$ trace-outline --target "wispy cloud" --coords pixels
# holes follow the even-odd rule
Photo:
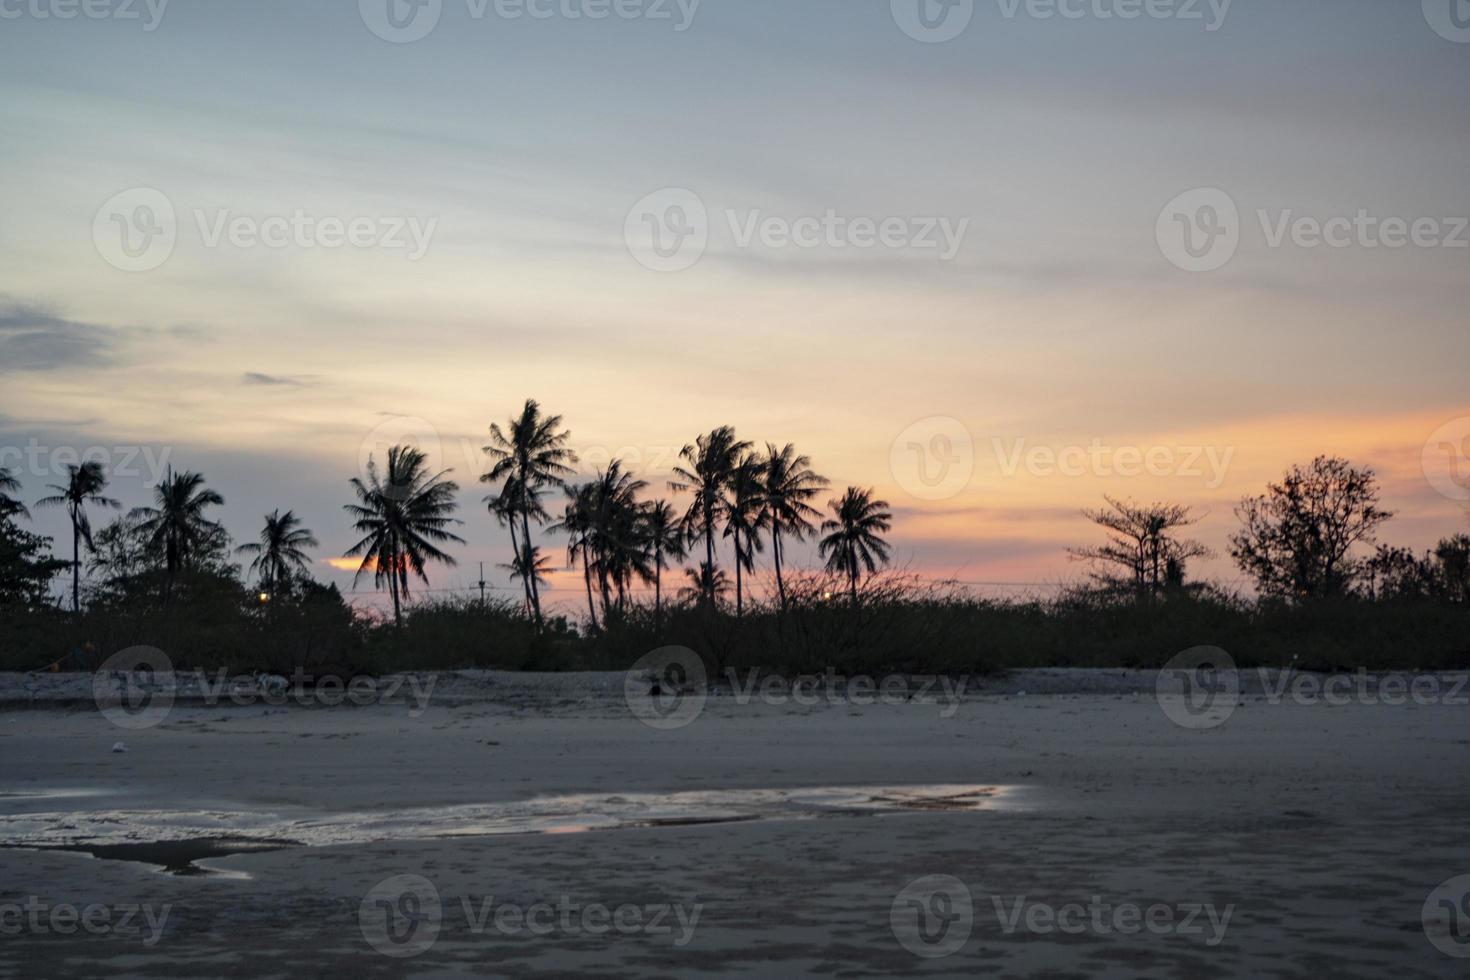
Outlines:
[[[243,376],[243,384],[253,386],[275,386],[306,387],[318,383],[313,376],[296,376],[274,375],[258,372],[245,372]]]
[[[45,371],[68,367],[89,367],[109,364],[115,359],[118,337],[113,328],[66,319],[54,310],[0,296],[0,372]]]

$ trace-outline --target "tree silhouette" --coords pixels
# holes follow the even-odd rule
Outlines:
[[[762,477],[766,524],[771,534],[772,554],[781,606],[784,612],[788,602],[783,575],[784,544],[782,534],[788,535],[800,542],[816,529],[812,521],[821,515],[809,502],[828,485],[828,481],[811,470],[811,460],[806,456],[797,454],[794,445],[789,443],[780,449],[768,443]]]
[[[819,543],[819,553],[827,559],[826,568],[832,572],[848,576],[852,604],[858,603],[857,583],[864,570],[870,575],[890,559],[890,548],[880,536],[891,529],[891,515],[887,501],[872,499],[872,490],[848,487],[843,497],[828,502],[835,517],[822,522],[821,531],[828,532]]]
[[[510,572],[511,578],[523,580],[534,579],[543,584],[547,581],[547,575],[554,570],[548,557],[543,556],[539,547],[534,545],[528,551],[517,555],[513,562],[501,564],[499,567]],[[528,616],[531,612],[528,601],[526,611]]]
[[[660,628],[662,605],[661,598],[661,571],[671,566],[666,559],[682,560],[687,554],[687,539],[679,519],[672,505],[665,500],[656,500],[645,505],[642,511],[644,534],[651,556],[651,563],[655,593],[655,629]]]
[[[743,616],[743,572],[753,572],[755,554],[763,550],[760,534],[766,516],[762,476],[765,464],[757,454],[747,453],[738,460],[732,470],[728,482],[728,496],[723,505],[725,517],[725,536],[732,538],[735,563],[736,617]]]
[[[291,510],[283,513],[277,510],[265,515],[265,523],[257,543],[248,543],[237,548],[237,552],[257,556],[248,569],[252,573],[259,573],[263,589],[269,595],[274,596],[279,589],[287,588],[297,573],[306,574],[309,562],[306,549],[318,547],[319,543],[310,530],[303,527],[300,519]]]
[[[164,480],[153,488],[155,506],[135,508],[132,514],[139,519],[139,532],[144,535],[151,549],[163,554],[165,569],[165,601],[170,597],[176,574],[198,554],[217,542],[223,535],[223,527],[205,516],[206,508],[224,505],[224,498],[214,490],[205,488],[203,475],[188,470],[176,475],[170,467]]]
[[[4,520],[18,514],[25,517],[29,517],[28,509],[16,498],[9,496],[10,492],[19,491],[22,487],[10,468],[0,466],[0,520]]]
[[[491,469],[481,477],[481,482],[516,481],[512,496],[520,516],[522,528],[521,553],[524,565],[533,564],[528,557],[531,546],[530,522],[534,518],[540,523],[549,518],[539,501],[546,490],[565,486],[565,478],[572,473],[578,456],[566,445],[570,434],[562,429],[563,420],[560,415],[543,416],[539,404],[533,399],[528,399],[520,415],[509,420],[504,430],[497,424],[490,425],[490,443],[483,448],[492,461]],[[539,587],[534,575],[525,579],[529,587],[532,606],[538,629],[544,625],[539,598]]]
[[[592,538],[595,521],[594,485],[589,484],[564,487],[566,499],[562,519],[548,528],[550,532],[568,534],[567,554],[569,566],[575,568],[579,561],[582,566],[591,630],[600,629],[597,617],[591,582],[592,572],[597,560]],[[526,598],[529,604],[529,591]]]
[[[1193,559],[1213,556],[1213,551],[1198,541],[1178,538],[1172,532],[1199,522],[1190,507],[1157,503],[1143,506],[1104,495],[1111,509],[1083,510],[1083,516],[1111,533],[1107,544],[1068,550],[1074,559],[1100,563],[1105,568],[1094,576],[1107,590],[1132,592],[1139,603],[1150,602],[1158,598],[1169,586],[1171,578],[1177,578],[1181,586],[1187,562]],[[1107,571],[1107,566],[1115,566],[1120,572]]]
[[[79,613],[80,546],[84,540],[89,550],[95,550],[90,521],[85,509],[89,504],[117,509],[122,506],[118,500],[102,495],[107,485],[107,479],[101,463],[94,460],[68,466],[68,478],[66,484],[49,486],[58,494],[38,500],[37,506],[66,506],[73,533],[72,586],[73,611]]]
[[[350,557],[363,556],[354,583],[371,567],[375,586],[387,581],[393,605],[395,625],[401,625],[401,599],[410,596],[410,570],[427,585],[426,566],[430,560],[453,566],[457,562],[435,544],[465,541],[447,529],[458,522],[450,516],[456,508],[454,497],[459,485],[443,478],[449,471],[432,474],[426,469],[426,457],[421,451],[405,445],[389,448],[386,471],[381,478],[375,460],[369,459],[365,481],[356,477],[350,481],[359,501],[343,508],[355,519],[353,528],[365,536],[345,553]]]
[[[676,492],[693,492],[694,498],[683,519],[685,534],[691,541],[702,536],[706,547],[706,561],[702,564],[712,571],[701,579],[713,587],[716,568],[714,538],[721,515],[724,493],[737,462],[750,448],[750,443],[738,440],[732,426],[722,426],[698,437],[695,443],[684,446],[679,456],[687,465],[674,467],[675,479],[669,482],[669,488]],[[715,595],[710,591],[705,597],[713,606]]]
[[[1236,512],[1244,527],[1231,538],[1231,553],[1241,569],[1255,579],[1261,594],[1302,599],[1345,594],[1363,569],[1363,562],[1350,554],[1358,544],[1375,544],[1376,529],[1393,515],[1380,508],[1376,476],[1370,468],[1358,469],[1342,458],[1317,457],[1308,467],[1293,466],[1280,484],[1270,484],[1265,495],[1243,499]]]

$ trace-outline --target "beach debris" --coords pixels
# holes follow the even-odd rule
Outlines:
[[[124,753],[128,752],[128,748],[126,747],[125,743],[121,741],[116,741],[112,747],[111,751],[114,753]]]

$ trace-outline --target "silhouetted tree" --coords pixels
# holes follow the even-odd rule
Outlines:
[[[37,506],[65,506],[71,523],[73,535],[72,584],[73,612],[80,611],[79,586],[81,563],[80,545],[84,540],[89,550],[94,549],[90,520],[86,512],[87,504],[117,509],[122,506],[118,500],[101,495],[108,482],[100,461],[88,461],[78,465],[69,465],[67,484],[49,486],[58,494],[38,500]]]
[[[9,496],[9,492],[20,491],[20,484],[13,471],[6,467],[0,466],[0,521],[16,515],[28,517],[29,513],[23,503],[16,498]]]
[[[512,562],[500,565],[502,569],[508,570],[512,579],[526,580],[534,578],[543,585],[547,580],[547,575],[554,570],[548,557],[543,556],[539,547],[534,545],[528,551],[518,555]],[[526,614],[531,616],[532,610],[527,602]]]
[[[743,616],[743,572],[753,572],[756,553],[764,550],[760,535],[766,516],[762,476],[765,463],[756,453],[747,453],[738,460],[732,470],[728,482],[728,495],[723,505],[726,527],[724,536],[732,538],[735,566],[736,616]]]
[[[592,571],[597,559],[592,538],[595,521],[595,487],[590,484],[563,487],[566,498],[562,519],[547,529],[555,533],[566,533],[568,537],[567,553],[569,566],[575,568],[579,560],[582,566],[591,630],[599,630],[599,626],[591,583]],[[529,604],[529,590],[526,598]]]
[[[258,543],[251,543],[240,546],[236,552],[257,556],[248,569],[252,573],[259,573],[264,591],[273,597],[277,591],[286,589],[297,574],[306,574],[309,562],[306,549],[317,547],[319,543],[310,530],[303,527],[300,519],[291,510],[282,514],[278,509],[265,516],[265,524],[260,534]]]
[[[766,526],[770,529],[773,561],[782,611],[786,609],[788,600],[783,576],[784,534],[801,541],[816,529],[812,521],[821,515],[809,502],[828,485],[828,481],[811,470],[808,456],[797,454],[794,446],[788,443],[780,449],[768,442],[762,479]]]
[[[440,543],[465,541],[447,529],[458,522],[450,516],[456,508],[454,497],[459,485],[443,478],[449,471],[432,474],[427,470],[425,454],[409,446],[393,446],[388,451],[386,471],[381,479],[375,460],[369,459],[365,481],[356,477],[350,481],[359,501],[344,508],[355,520],[353,528],[365,536],[345,553],[348,557],[363,556],[354,583],[371,567],[376,586],[387,580],[393,605],[395,625],[401,625],[401,598],[410,596],[410,570],[427,585],[426,566],[430,560],[453,566],[457,561],[435,546]]]
[[[540,523],[550,518],[538,501],[546,490],[563,487],[567,476],[571,475],[578,456],[566,445],[570,434],[562,429],[563,420],[560,415],[544,416],[535,399],[527,399],[520,415],[509,420],[505,430],[495,423],[490,426],[490,443],[483,448],[492,461],[491,469],[481,477],[481,482],[516,481],[513,496],[522,524],[521,554],[525,565],[531,564],[529,556],[531,545],[530,524],[533,518]],[[532,606],[538,628],[544,627],[537,581],[533,575],[524,580],[529,584]]]
[[[698,570],[691,568],[684,569],[687,586],[679,590],[678,599],[685,603],[699,602],[706,603],[712,608],[718,608],[719,601],[727,598],[730,587],[728,575],[721,569],[715,568],[706,563],[702,563]]]
[[[205,488],[203,475],[188,471],[176,475],[170,467],[165,479],[154,487],[155,506],[135,508],[132,514],[140,519],[138,530],[148,539],[150,548],[163,556],[166,576],[164,595],[169,598],[177,572],[198,555],[218,546],[223,538],[223,527],[205,516],[206,508],[224,505],[224,498],[214,490]]]
[[[1363,561],[1352,556],[1355,546],[1375,544],[1376,529],[1393,515],[1380,507],[1378,486],[1372,469],[1358,469],[1342,458],[1317,457],[1308,467],[1293,466],[1280,484],[1270,484],[1265,495],[1244,499],[1236,511],[1244,527],[1231,538],[1231,553],[1241,569],[1254,578],[1261,594],[1304,599],[1346,594],[1362,570]]]
[[[704,564],[712,571],[701,578],[712,585],[716,581],[714,539],[722,513],[724,491],[729,483],[736,464],[750,448],[750,443],[738,440],[732,426],[722,426],[698,437],[695,443],[684,446],[679,456],[688,465],[674,467],[675,479],[669,482],[669,488],[677,492],[691,492],[695,496],[683,519],[685,534],[692,541],[700,537],[705,539],[706,557]],[[706,594],[706,599],[713,605],[715,595]]]
[[[829,571],[847,575],[852,603],[858,603],[858,582],[863,571],[872,574],[890,559],[890,549],[880,535],[891,530],[891,515],[887,501],[872,499],[872,490],[848,487],[843,497],[828,502],[835,518],[822,522],[821,531],[828,532],[819,543],[819,553],[827,559],[826,566]]]
[[[1073,559],[1097,562],[1105,568],[1094,576],[1108,590],[1131,592],[1140,603],[1152,601],[1169,589],[1182,590],[1185,570],[1189,559],[1212,556],[1212,551],[1200,542],[1177,537],[1173,532],[1199,522],[1190,507],[1157,503],[1143,506],[1104,495],[1111,509],[1082,510],[1084,516],[1111,534],[1107,544],[1068,550]]]
[[[642,514],[645,540],[651,553],[651,564],[655,594],[655,630],[661,625],[661,571],[670,566],[666,559],[682,560],[687,555],[687,540],[680,521],[672,505],[665,500],[657,500],[645,505]]]

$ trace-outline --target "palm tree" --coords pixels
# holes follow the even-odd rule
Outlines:
[[[250,566],[250,573],[260,572],[263,591],[268,595],[274,595],[278,588],[288,585],[296,572],[306,573],[309,561],[304,549],[317,547],[319,543],[310,530],[301,526],[301,520],[291,510],[282,514],[277,510],[265,515],[265,523],[257,543],[241,545],[236,552],[257,556]]]
[[[642,513],[643,536],[650,552],[655,592],[655,629],[659,628],[661,620],[661,571],[670,566],[665,557],[681,561],[687,554],[687,537],[672,505],[663,499],[645,504]]]
[[[717,604],[717,600],[725,598],[729,591],[729,580],[727,574],[721,569],[702,563],[698,570],[691,568],[685,568],[685,577],[688,584],[678,592],[678,598],[685,602],[700,601],[707,602],[714,608]]]
[[[400,445],[389,448],[385,478],[380,479],[376,462],[370,458],[365,481],[355,477],[350,481],[359,501],[344,508],[355,519],[354,528],[365,536],[345,553],[349,556],[363,556],[354,583],[371,567],[375,586],[387,581],[393,602],[395,625],[401,625],[401,598],[409,596],[410,570],[427,585],[426,566],[431,559],[453,567],[456,560],[436,547],[436,543],[465,542],[447,528],[460,522],[450,516],[456,508],[457,483],[442,479],[449,471],[432,474],[427,470],[425,454],[415,448]]]
[[[676,466],[673,471],[676,479],[669,482],[669,488],[676,492],[691,491],[695,497],[683,519],[685,534],[692,540],[703,535],[706,546],[706,566],[715,570],[714,538],[723,503],[722,495],[730,480],[737,461],[750,449],[750,443],[738,440],[732,426],[722,426],[698,437],[695,443],[682,448],[680,456],[689,466]],[[708,592],[705,598],[713,605],[715,596]],[[713,574],[705,576],[707,584],[714,584]]]
[[[583,570],[591,630],[599,630],[591,583],[591,575],[596,559],[592,538],[594,526],[594,486],[590,484],[564,487],[566,499],[562,519],[547,529],[554,533],[566,533],[569,537],[567,551],[569,566],[574,568],[580,560]]]
[[[520,513],[520,484],[512,478],[507,480],[501,493],[487,495],[484,499],[490,513],[495,519],[498,525],[508,528],[512,545],[513,563],[522,557],[516,533],[516,521]],[[522,581],[527,609],[531,608],[531,586],[529,581]],[[539,500],[535,504],[539,512]]]
[[[782,449],[768,443],[763,476],[763,492],[765,508],[765,520],[771,536],[773,560],[782,610],[786,609],[787,599],[783,576],[783,532],[800,541],[815,530],[812,520],[820,516],[820,512],[809,503],[820,491],[828,486],[828,481],[811,470],[809,457],[796,454],[795,446],[789,443]]]
[[[511,418],[503,431],[497,423],[490,426],[491,443],[483,448],[492,461],[491,469],[479,479],[484,483],[494,483],[502,480],[518,482],[514,495],[522,526],[521,552],[524,564],[531,564],[525,557],[531,549],[530,521],[534,517],[540,523],[548,517],[538,501],[545,489],[565,486],[565,477],[572,473],[578,456],[567,445],[569,433],[561,429],[563,421],[560,415],[543,416],[535,399],[528,399],[519,417]],[[533,609],[538,628],[543,625],[537,580],[532,576],[525,580],[529,585]]]
[[[765,464],[758,454],[748,453],[738,460],[731,473],[729,481],[729,495],[724,504],[726,527],[725,536],[733,539],[735,562],[736,608],[737,617],[743,616],[743,571],[754,572],[754,554],[764,549],[759,533],[765,522],[765,510],[761,475]]]
[[[875,572],[879,564],[886,564],[890,557],[890,548],[879,535],[891,529],[891,514],[887,509],[890,505],[884,500],[872,500],[872,490],[848,487],[843,498],[828,502],[836,518],[824,521],[820,530],[830,533],[819,542],[819,552],[827,558],[827,570],[847,574],[853,605],[858,601],[857,586],[860,575],[864,569],[870,574]]]
[[[539,547],[534,545],[523,555],[519,553],[513,561],[498,566],[510,572],[512,579],[534,579],[543,584],[547,581],[547,575],[554,570],[548,558],[542,555]],[[529,600],[527,600],[527,614],[530,614]]]
[[[219,539],[224,530],[219,524],[206,518],[205,508],[224,505],[224,498],[216,491],[205,488],[203,475],[189,471],[175,474],[170,467],[164,480],[153,488],[155,506],[135,508],[131,513],[140,520],[139,531],[147,540],[150,548],[163,553],[165,564],[165,600],[170,595],[175,577],[179,569],[191,561],[197,553]]]
[[[67,466],[68,478],[65,485],[50,485],[50,489],[57,491],[56,495],[44,498],[37,502],[38,506],[65,506],[72,525],[73,537],[73,558],[72,562],[73,580],[73,611],[79,612],[80,545],[84,540],[89,550],[94,550],[90,521],[86,512],[86,505],[91,504],[117,509],[122,505],[118,500],[101,495],[107,484],[105,472],[100,462],[94,460]],[[4,488],[5,481],[0,479],[0,488]]]
[[[18,500],[9,496],[8,492],[21,490],[20,484],[9,468],[0,466],[0,520],[8,519],[13,513],[28,517],[29,513],[24,505]]]
[[[593,528],[592,539],[604,601],[604,619],[608,609],[608,579],[617,588],[619,610],[625,607],[627,589],[634,574],[646,574],[648,570],[646,553],[643,547],[640,509],[636,496],[647,488],[647,483],[624,470],[621,460],[613,459],[605,470],[599,472],[593,484]]]

